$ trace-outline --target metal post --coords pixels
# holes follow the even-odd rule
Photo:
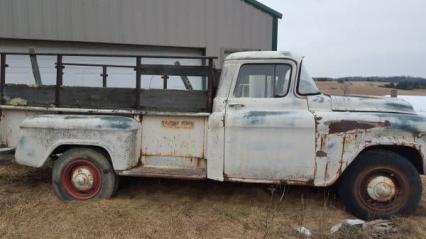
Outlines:
[[[207,77],[203,76],[202,77],[202,84],[201,88],[204,92],[207,88],[207,81],[208,81]],[[206,66],[206,59],[202,59],[202,66]]]
[[[397,98],[398,96],[398,90],[396,89],[392,89],[391,92],[391,97],[393,98]]]
[[[166,90],[168,89],[168,82],[169,76],[165,75],[164,74],[161,78],[163,79],[163,89]]]
[[[6,61],[6,54],[1,54],[0,59],[0,104],[6,103],[5,102],[4,95],[5,97],[4,91],[6,79],[6,66],[7,68]]]
[[[63,59],[62,55],[57,55],[56,70],[57,68],[56,80],[56,84],[55,99],[55,103],[56,107],[59,107],[60,103],[60,89],[63,84],[63,71],[64,67],[62,63],[63,63]]]
[[[107,76],[108,78],[107,70],[107,66],[103,65],[105,66],[102,66],[102,72],[101,76],[103,81],[103,88],[107,88]]]
[[[212,58],[210,58],[208,64],[209,64],[208,77],[208,111],[211,112],[212,112],[213,103],[213,99],[214,75],[214,62]]]
[[[136,69],[135,67],[136,73],[136,91],[135,96],[136,98],[135,103],[135,107],[136,109],[140,109],[141,107],[141,70],[141,57],[139,56],[137,57],[136,58]]]
[[[42,81],[40,71],[38,62],[36,53],[34,48],[30,48],[29,50],[30,56],[30,61],[32,66],[32,70],[35,81],[35,85],[38,87],[42,85]]]

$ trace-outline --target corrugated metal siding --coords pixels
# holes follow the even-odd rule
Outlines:
[[[271,50],[273,17],[240,0],[97,0],[0,0],[0,38],[25,39],[108,43],[205,48],[208,55],[219,55],[222,48]]]

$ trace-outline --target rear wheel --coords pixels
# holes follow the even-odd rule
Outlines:
[[[387,218],[396,215],[405,215],[413,213],[416,209],[420,201],[422,193],[422,183],[419,174],[413,165],[406,159],[400,155],[392,152],[376,150],[363,153],[357,161],[355,161],[343,176],[338,189],[339,195],[349,211],[360,218],[365,219]]]
[[[52,183],[55,191],[59,198],[66,201],[77,200],[104,199],[109,199],[115,192],[117,185],[118,179],[108,159],[103,155],[95,150],[84,148],[76,148],[65,152],[54,164],[52,175]]]

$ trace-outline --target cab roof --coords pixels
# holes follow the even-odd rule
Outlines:
[[[302,56],[296,55],[288,51],[251,51],[249,52],[241,52],[230,54],[230,55],[226,57],[225,61],[234,60],[247,60],[266,59],[292,59],[298,61],[296,62],[300,62],[303,58]]]

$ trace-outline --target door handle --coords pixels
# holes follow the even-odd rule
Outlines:
[[[228,106],[232,108],[241,108],[245,107],[245,105],[240,103],[229,103]]]

